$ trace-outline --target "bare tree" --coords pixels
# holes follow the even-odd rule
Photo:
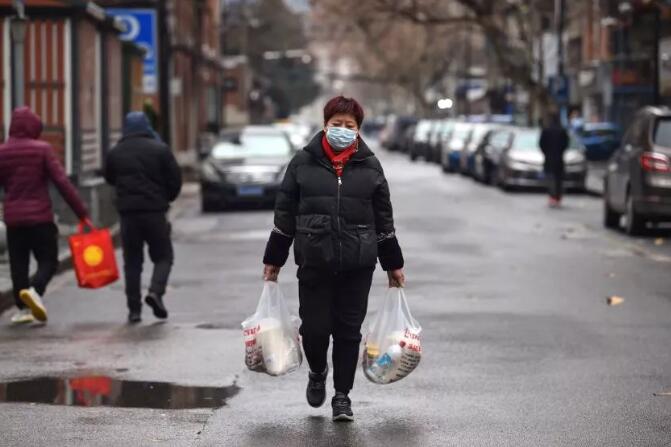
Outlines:
[[[445,75],[452,67],[454,60],[451,56],[456,43],[451,36],[463,22],[457,23],[452,26],[434,27],[415,22],[399,15],[393,10],[386,11],[376,2],[365,2],[358,0],[314,0],[313,5],[313,18],[317,38],[331,46],[332,54],[343,55],[354,61],[357,69],[355,73],[348,75],[354,79],[398,86],[402,88],[412,97],[422,113],[427,114],[433,109],[434,103],[426,93],[432,90],[440,92]]]
[[[501,73],[515,83],[528,91],[540,114],[555,106],[553,98],[538,73],[537,66],[541,63],[537,58],[537,53],[534,48],[540,34],[544,31],[541,17],[551,11],[553,2],[549,0],[453,0],[446,1],[433,0],[373,0],[374,6],[380,14],[386,15],[391,14],[416,24],[431,28],[448,26],[460,23],[471,23],[478,26],[487,39]]]

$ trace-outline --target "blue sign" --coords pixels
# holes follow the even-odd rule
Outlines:
[[[106,12],[121,21],[126,30],[120,36],[122,40],[133,42],[145,50],[143,77],[143,90],[145,94],[156,94],[158,90],[158,49],[157,26],[157,15],[155,10],[151,9],[132,9],[110,8]]]
[[[562,76],[554,76],[550,77],[549,82],[549,88],[552,94],[557,101],[561,103],[565,103],[569,101],[569,81],[566,75]]]

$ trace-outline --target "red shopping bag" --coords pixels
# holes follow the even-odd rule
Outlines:
[[[81,222],[78,228],[78,234],[69,237],[69,244],[71,249],[73,264],[79,287],[84,288],[100,288],[116,281],[119,277],[114,248],[110,232],[106,229],[97,229],[89,222]],[[87,233],[83,232],[85,224],[92,230]]]

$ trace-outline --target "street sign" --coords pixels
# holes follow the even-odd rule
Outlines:
[[[550,77],[549,82],[549,88],[552,94],[557,101],[561,103],[566,103],[569,99],[569,81],[566,75],[562,76],[554,76]]]
[[[145,50],[143,77],[143,90],[145,94],[156,94],[158,90],[158,49],[157,26],[157,14],[155,10],[151,9],[134,9],[110,8],[105,11],[111,15],[119,19],[123,24],[125,28],[124,33],[120,36],[122,40],[133,42]]]

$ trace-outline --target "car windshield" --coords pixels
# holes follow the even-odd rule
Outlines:
[[[530,131],[516,132],[514,136],[514,140],[513,147],[517,150],[538,150],[539,148],[540,130],[532,130]]]
[[[212,156],[218,159],[239,158],[288,157],[291,153],[291,146],[287,140],[283,135],[275,134],[257,134],[251,133],[247,134],[243,133],[240,138],[240,142],[226,141],[219,142],[214,148],[212,152]]]
[[[667,148],[671,148],[671,119],[662,119],[658,121],[655,132],[654,141],[655,144]]]

